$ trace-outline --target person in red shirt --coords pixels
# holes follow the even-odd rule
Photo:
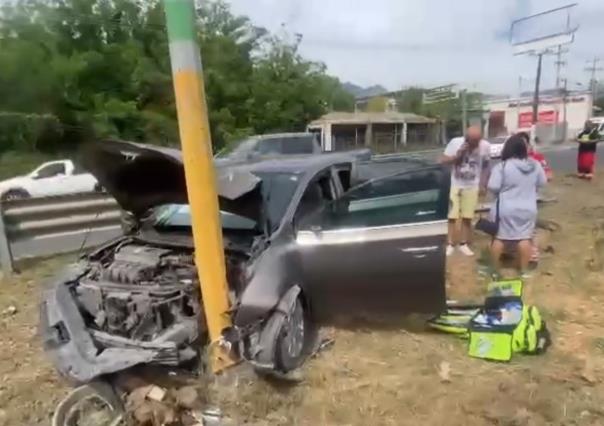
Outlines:
[[[579,134],[576,141],[580,144],[579,145],[577,160],[577,174],[579,178],[590,180],[594,177],[595,169],[597,144],[600,139],[598,128],[598,126],[589,121],[585,123],[584,130]]]
[[[521,132],[517,134],[522,137],[525,141],[527,145],[529,157],[536,161],[541,165],[545,172],[548,182],[553,179],[553,172],[546,159],[544,155],[536,150],[536,146],[533,146],[530,142],[530,136],[525,132]],[[539,144],[539,140],[536,136],[535,141],[535,145]]]

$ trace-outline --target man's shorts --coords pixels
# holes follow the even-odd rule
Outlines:
[[[474,219],[479,197],[479,188],[461,188],[451,187],[450,196],[450,201],[448,217],[450,219]]]

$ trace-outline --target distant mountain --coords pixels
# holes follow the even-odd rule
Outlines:
[[[364,98],[368,97],[377,96],[388,92],[387,89],[380,85],[376,85],[365,88],[362,87],[349,82],[347,82],[342,84],[343,88],[352,95],[356,98]]]

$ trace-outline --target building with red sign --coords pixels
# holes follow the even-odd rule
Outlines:
[[[571,92],[566,97],[558,95],[546,95],[540,98],[537,130],[537,134],[543,143],[556,143],[575,136],[579,133],[588,119],[592,117],[593,105],[591,93],[587,92]],[[490,138],[515,133],[521,131],[530,131],[533,119],[532,106],[532,96],[517,98],[492,98],[484,101],[484,109],[489,112],[485,132]]]

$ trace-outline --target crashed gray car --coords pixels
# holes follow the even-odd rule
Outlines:
[[[445,243],[449,185],[448,174],[441,166],[392,161],[359,163],[344,154],[263,161],[217,168],[218,186],[233,326],[224,336],[236,352],[259,370],[285,372],[298,368],[315,346],[318,326],[342,315],[425,313],[439,312],[445,305]],[[77,382],[85,382],[141,364],[176,366],[195,365],[208,338],[193,255],[193,244],[182,157],[179,151],[124,142],[106,141],[89,149],[83,163],[134,220],[125,235],[92,251],[52,280],[41,304],[41,330],[45,347],[59,372]]]

